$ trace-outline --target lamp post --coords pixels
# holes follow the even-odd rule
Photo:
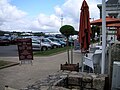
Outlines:
[[[63,24],[63,16],[62,14],[60,20],[61,18],[61,28]]]

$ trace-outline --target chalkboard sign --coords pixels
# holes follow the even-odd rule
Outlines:
[[[31,38],[26,38],[22,39],[17,39],[18,50],[19,56],[19,60],[33,60],[33,53],[32,46],[32,42]]]

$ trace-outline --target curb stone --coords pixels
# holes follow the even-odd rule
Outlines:
[[[7,65],[1,66],[0,69],[7,68],[12,66],[19,65],[21,63],[13,62]]]

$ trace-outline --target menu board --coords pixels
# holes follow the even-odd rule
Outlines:
[[[33,60],[33,53],[32,46],[32,42],[31,38],[26,38],[22,39],[17,39],[18,50],[19,56],[19,60]]]

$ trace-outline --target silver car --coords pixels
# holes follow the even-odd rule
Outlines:
[[[61,44],[56,42],[54,42],[47,38],[43,38],[42,41],[43,42],[51,45],[53,47],[51,48],[56,48],[61,47]]]
[[[33,50],[38,50],[45,51],[51,49],[52,46],[50,44],[44,43],[39,40],[33,40],[32,38],[32,46]]]

